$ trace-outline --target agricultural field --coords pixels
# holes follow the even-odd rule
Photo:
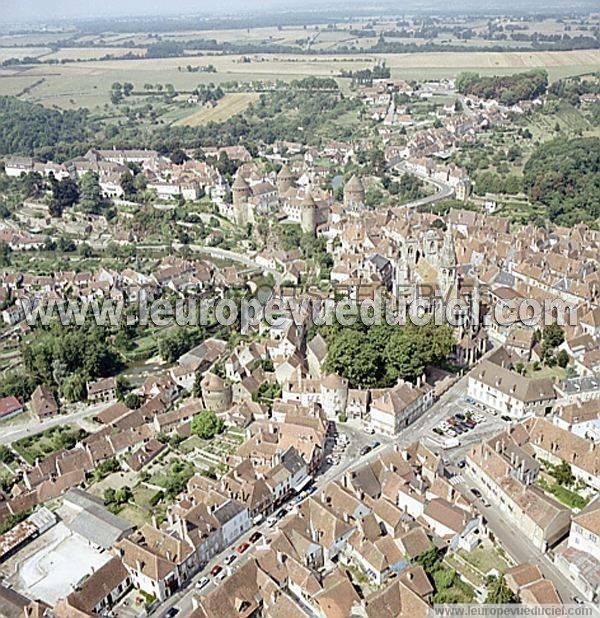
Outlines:
[[[50,66],[34,66],[17,74],[16,70],[0,69],[0,94],[17,94],[26,86],[42,81],[22,96],[26,99],[61,108],[87,107],[91,109],[104,106],[110,101],[109,91],[112,83],[130,81],[139,89],[146,83],[171,83],[176,89],[190,91],[200,83],[221,83],[234,80],[242,82],[283,80],[287,81],[309,76],[335,77],[343,70],[358,70],[372,67],[376,61],[384,60],[390,68],[393,77],[407,79],[452,78],[462,70],[474,70],[484,74],[502,74],[539,67],[548,69],[550,80],[600,69],[600,50],[583,50],[574,52],[436,53],[342,55],[308,56],[285,54],[263,54],[250,56],[250,62],[245,62],[237,55],[206,55],[199,57],[190,57],[137,60],[117,60],[76,62]],[[185,66],[202,67],[213,63],[218,73],[187,72]],[[62,50],[66,54],[82,50]]]
[[[221,122],[226,120],[232,116],[245,110],[248,106],[259,98],[258,93],[231,93],[226,95],[213,107],[202,107],[191,114],[174,123],[177,126],[198,126],[210,122]]]

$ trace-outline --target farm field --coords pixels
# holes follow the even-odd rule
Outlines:
[[[20,72],[17,78],[14,70],[0,70],[0,95],[18,93],[22,89],[16,87],[14,79],[28,79],[27,86],[44,76],[44,81],[23,97],[46,105],[70,108],[82,106],[92,108],[109,103],[109,93],[112,83],[130,81],[139,89],[146,83],[171,83],[178,90],[192,90],[200,83],[222,83],[227,81],[292,80],[308,76],[335,77],[343,70],[358,70],[372,67],[376,61],[384,60],[390,68],[393,77],[406,79],[451,78],[462,70],[473,70],[485,74],[505,74],[537,67],[547,68],[551,80],[571,75],[586,73],[600,69],[600,50],[583,50],[571,52],[480,52],[342,55],[324,55],[306,56],[289,54],[251,55],[251,62],[243,62],[240,55],[207,55],[203,56],[140,60],[119,60],[76,62],[52,66],[35,66]],[[200,67],[213,63],[218,73],[187,72],[185,66]],[[4,75],[13,80],[4,87]]]
[[[225,95],[217,104],[214,108],[208,108],[204,107],[194,112],[190,115],[174,123],[177,126],[198,126],[212,121],[217,122],[221,122],[226,120],[232,116],[241,112],[260,97],[257,93],[231,93]]]

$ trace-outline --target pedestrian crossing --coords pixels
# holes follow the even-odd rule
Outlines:
[[[454,486],[461,484],[465,481],[462,475],[456,475],[447,480],[449,483]]]

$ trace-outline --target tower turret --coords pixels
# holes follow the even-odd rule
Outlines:
[[[301,228],[303,232],[314,235],[316,232],[317,224],[316,220],[317,218],[317,206],[310,192],[307,192],[301,204]]]

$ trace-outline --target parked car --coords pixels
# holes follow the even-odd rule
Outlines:
[[[236,555],[232,553],[227,556],[224,561],[226,565],[230,565],[231,564],[236,560],[237,560],[237,556]]]
[[[374,428],[370,426],[366,426],[365,429],[366,433],[373,435],[375,432]]]
[[[470,490],[471,494],[477,498],[481,498],[482,496],[481,492],[476,488],[471,488]]]
[[[491,505],[488,500],[484,497],[481,497],[481,501],[484,506],[488,508],[492,506]]]
[[[376,440],[371,445],[371,449],[373,450],[380,446],[381,445],[380,441]]]
[[[444,435],[444,431],[440,428],[439,427],[435,427],[434,429],[433,427],[433,432],[439,435]]]
[[[455,431],[452,429],[448,429],[445,433],[447,436],[452,437],[456,437],[457,435],[456,431]]]
[[[210,573],[212,576],[216,576],[221,572],[223,571],[223,567],[221,565],[217,564],[211,569]]]
[[[255,543],[256,542],[263,536],[262,533],[257,531],[258,532],[254,532],[250,537],[249,540],[251,543]]]
[[[466,466],[466,461],[463,459],[457,463],[458,468],[462,469],[463,468]]]
[[[583,605],[585,601],[578,596],[573,596],[572,599],[576,604]]]
[[[270,527],[272,527],[277,523],[278,519],[276,516],[270,516],[267,520],[267,525]]]
[[[256,516],[252,519],[253,523],[255,525],[261,524],[264,519],[264,517],[262,514],[260,514]]]
[[[466,417],[465,415],[460,413],[456,413],[454,416],[455,419],[460,421],[464,421]]]
[[[201,589],[205,587],[209,582],[210,581],[208,577],[202,577],[196,584],[196,588],[199,589]]]
[[[172,618],[178,614],[180,610],[176,607],[172,607],[163,614],[162,615],[163,618]]]
[[[501,418],[503,420],[506,422],[512,422],[512,418],[510,416],[506,415],[502,415]]]
[[[236,550],[239,554],[243,554],[250,546],[251,545],[247,542],[244,542],[238,546]]]
[[[366,455],[367,454],[371,451],[371,447],[368,445],[364,445],[360,450],[359,454],[362,456]]]
[[[476,403],[474,399],[472,397],[468,396],[466,398],[465,396],[465,401],[470,404],[473,405]]]

